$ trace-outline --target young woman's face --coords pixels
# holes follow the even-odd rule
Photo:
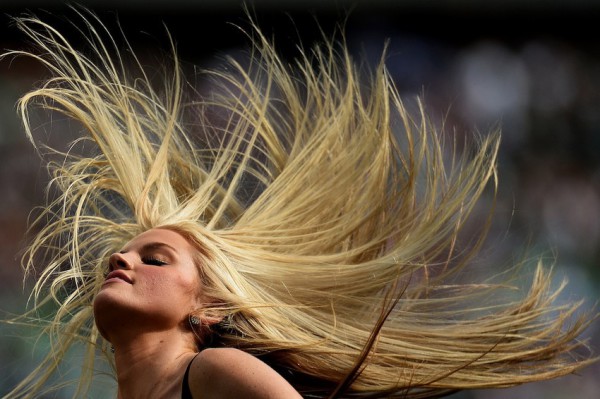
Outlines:
[[[104,337],[109,338],[106,333],[124,323],[132,323],[141,328],[166,329],[175,327],[186,321],[189,314],[200,306],[201,284],[199,273],[193,259],[196,250],[182,235],[167,229],[152,229],[137,236],[123,247],[121,251],[112,255],[109,262],[108,274],[99,292],[94,299],[94,313],[98,327]]]

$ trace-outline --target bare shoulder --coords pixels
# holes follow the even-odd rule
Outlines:
[[[194,360],[190,369],[189,385],[194,398],[199,399],[214,399],[242,397],[252,399],[301,398],[297,391],[281,376],[269,366],[257,358],[243,351],[232,348],[213,348],[202,351]]]

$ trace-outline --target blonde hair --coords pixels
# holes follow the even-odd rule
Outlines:
[[[157,226],[177,230],[196,245],[206,288],[214,301],[207,310],[226,317],[216,336],[220,345],[233,346],[263,357],[308,397],[420,397],[439,395],[458,389],[502,387],[566,375],[592,362],[589,356],[578,358],[574,350],[585,344],[578,339],[590,318],[575,315],[579,303],[555,304],[563,285],[552,290],[550,273],[538,265],[529,290],[517,298],[501,294],[512,289],[506,282],[461,282],[455,275],[477,254],[490,218],[468,243],[459,240],[478,199],[485,190],[495,190],[498,134],[481,137],[473,150],[462,153],[446,144],[420,105],[411,117],[381,62],[365,79],[344,46],[328,42],[302,54],[292,66],[284,63],[260,30],[254,30],[251,60],[245,67],[231,58],[226,68],[204,72],[215,88],[207,95],[184,96],[186,84],[176,55],[162,87],[156,88],[146,68],[135,58],[129,67],[108,31],[92,15],[82,16],[91,55],[76,51],[58,30],[35,18],[17,19],[17,24],[41,50],[36,53],[13,51],[37,59],[52,72],[53,77],[21,99],[19,108],[30,140],[35,141],[29,121],[29,106],[35,104],[76,121],[86,133],[65,152],[47,149],[61,160],[52,164],[51,199],[33,224],[40,227],[23,260],[27,270],[33,270],[38,262],[46,262],[33,289],[34,306],[29,316],[50,302],[58,308],[44,331],[53,339],[47,359],[8,396],[25,397],[40,391],[71,345],[78,342],[85,348],[84,368],[75,396],[87,393],[97,356],[112,356],[93,323],[91,303],[103,280],[108,256],[137,234]]]

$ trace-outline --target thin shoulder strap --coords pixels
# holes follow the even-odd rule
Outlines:
[[[189,387],[189,383],[188,381],[189,377],[189,373],[191,366],[192,363],[199,354],[198,352],[190,361],[187,366],[182,383],[182,399],[193,399],[191,391]]]

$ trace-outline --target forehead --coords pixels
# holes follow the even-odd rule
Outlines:
[[[192,247],[186,239],[180,234],[172,230],[161,228],[155,228],[140,234],[124,245],[123,249],[126,250],[133,249],[150,244],[165,244],[179,251],[191,251]]]

